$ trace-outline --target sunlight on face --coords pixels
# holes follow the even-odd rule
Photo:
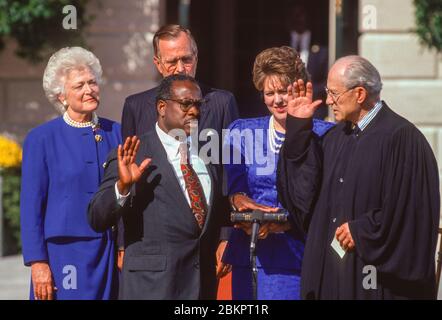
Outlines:
[[[327,95],[326,103],[332,110],[334,115],[337,122],[346,121],[351,121],[355,124],[359,118],[359,114],[361,109],[359,105],[357,104],[355,95],[353,89],[349,89],[345,87],[343,80],[344,78],[342,69],[340,66],[332,67],[329,73],[327,81],[327,87],[329,91]]]
[[[287,88],[288,84],[286,85],[283,81],[280,76],[276,75],[270,75],[265,78],[264,83],[263,94],[264,98],[264,102],[270,112],[276,120],[285,121],[287,114],[287,101],[288,95]]]
[[[79,114],[87,114],[91,113],[97,109],[99,104],[99,87],[97,83],[96,78],[89,68],[85,68],[81,69],[75,69],[69,72],[65,80],[65,94],[60,99],[61,101],[65,100],[71,112]]]
[[[197,62],[197,58],[192,51],[191,41],[185,33],[181,33],[176,39],[163,39],[159,41],[158,48],[159,57],[155,57],[154,60],[158,70],[164,77],[174,74],[181,74],[188,75],[192,77],[195,77]]]

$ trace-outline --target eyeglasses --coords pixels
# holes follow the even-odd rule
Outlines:
[[[195,62],[195,58],[194,55],[186,55],[186,56],[174,58],[174,59],[164,61],[160,58],[158,56],[158,59],[163,66],[169,71],[174,70],[177,68],[179,62],[181,61],[181,62],[185,67],[189,67],[190,66]]]
[[[167,100],[175,102],[179,104],[182,111],[184,112],[188,112],[191,108],[193,106],[194,106],[199,109],[201,106],[205,101],[204,99],[195,100],[189,99],[172,99],[168,98],[166,99],[162,99],[167,101],[169,101]]]
[[[326,94],[330,96],[335,104],[337,104],[340,97],[346,93],[354,89],[355,87],[348,88],[348,89],[341,93],[335,93],[331,91],[328,87],[324,87]]]

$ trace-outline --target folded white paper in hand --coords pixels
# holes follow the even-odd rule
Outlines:
[[[334,236],[332,241],[331,246],[340,257],[341,259],[345,256],[346,252],[341,246],[339,242],[336,238],[336,236]]]

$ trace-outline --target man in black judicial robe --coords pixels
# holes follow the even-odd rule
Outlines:
[[[293,84],[288,109],[286,140],[281,152],[278,168],[278,189],[282,204],[292,213],[292,217],[299,227],[308,230],[302,270],[302,299],[434,299],[436,291],[435,284],[435,254],[440,205],[438,170],[436,161],[431,148],[422,134],[414,125],[391,110],[380,98],[382,84],[378,71],[370,62],[358,56],[348,56],[338,60],[330,70],[327,83],[327,103],[333,110],[338,124],[319,141],[312,131],[312,115],[320,101],[312,102],[312,87],[310,83],[305,87],[303,81]],[[342,259],[330,245],[335,237],[346,252]]]

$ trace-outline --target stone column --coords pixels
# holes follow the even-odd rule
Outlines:
[[[439,164],[442,162],[442,62],[440,54],[424,47],[420,44],[418,38],[413,32],[415,24],[413,0],[391,0],[387,1],[375,0],[359,0],[360,18],[359,28],[361,33],[359,41],[359,50],[360,54],[370,60],[378,69],[381,74],[384,85],[381,96],[392,109],[412,122],[423,132],[432,147]],[[439,173],[442,178],[442,166],[439,165]]]

